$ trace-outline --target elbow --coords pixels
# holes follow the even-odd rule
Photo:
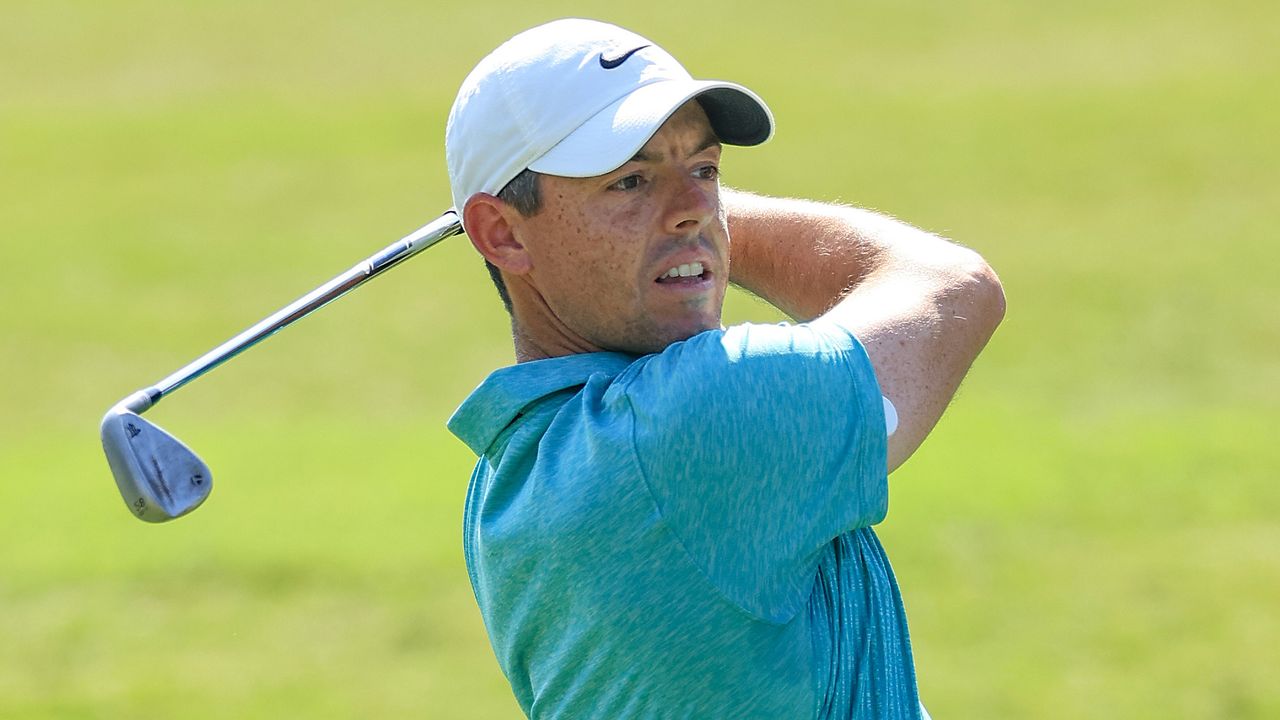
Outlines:
[[[961,291],[966,317],[972,322],[984,329],[987,337],[992,334],[1004,318],[1006,310],[1006,299],[1002,283],[994,270],[981,255],[966,248],[963,259],[955,268],[959,281],[957,284]]]
[[[992,267],[984,261],[981,262],[981,267],[975,275],[980,291],[985,316],[989,322],[992,332],[1001,323],[1004,318],[1006,310],[1006,298],[1002,283]]]

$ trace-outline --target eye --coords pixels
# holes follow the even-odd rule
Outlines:
[[[695,176],[701,179],[708,180],[714,180],[719,178],[720,174],[718,166],[714,165],[706,165],[698,168],[695,172]]]
[[[619,179],[609,186],[609,189],[623,191],[633,190],[637,188],[642,184],[643,180],[642,176],[638,174],[632,174]]]

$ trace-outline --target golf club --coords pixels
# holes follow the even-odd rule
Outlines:
[[[171,520],[194,510],[208,497],[212,488],[212,478],[208,466],[189,448],[170,434],[139,416],[166,396],[289,325],[342,296],[369,280],[444,239],[463,232],[457,212],[449,210],[436,219],[359,263],[156,383],[124,398],[107,412],[101,423],[101,440],[109,464],[125,503],[139,519],[155,523]]]

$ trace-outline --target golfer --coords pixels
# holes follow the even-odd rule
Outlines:
[[[926,437],[1004,313],[998,278],[977,254],[881,215],[842,206],[762,197],[720,186],[721,145],[757,145],[773,134],[772,113],[758,96],[734,83],[694,80],[673,57],[646,38],[604,23],[563,19],[519,34],[482,60],[462,84],[448,121],[446,149],[454,202],[510,313],[516,364],[493,372],[458,408],[448,427],[479,456],[466,500],[464,546],[469,574],[494,652],[523,711],[532,718],[860,718],[927,718],[918,693],[903,604],[884,551],[871,528],[887,515],[887,477]],[[729,282],[754,292],[796,320],[795,324],[720,326],[723,299]]]

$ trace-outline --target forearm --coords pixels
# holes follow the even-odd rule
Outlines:
[[[868,280],[896,272],[903,275],[933,267],[945,268],[960,247],[910,226],[874,212],[851,207],[799,200],[763,197],[727,188],[724,193],[731,238],[731,282],[761,297],[797,321],[808,321],[820,316]]]
[[[894,402],[900,417],[899,431],[890,439],[889,466],[894,469],[912,453],[936,423],[972,363],[1004,315],[1004,295],[998,279],[983,259],[972,251],[883,215],[848,207],[762,197],[729,190],[725,196],[731,239],[731,280],[802,322],[821,316],[853,332],[863,344],[874,367],[882,392]]]

